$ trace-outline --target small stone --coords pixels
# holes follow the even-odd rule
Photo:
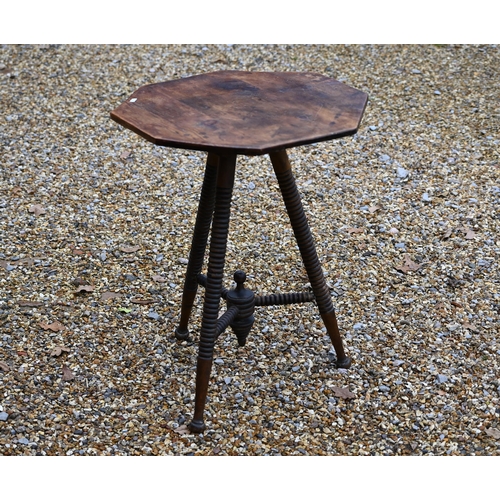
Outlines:
[[[441,95],[441,92],[439,90],[435,90],[434,93],[436,95]]]
[[[356,323],[353,327],[354,330],[359,330],[363,329],[365,325],[362,323]]]
[[[390,388],[389,387],[384,385],[380,385],[379,387],[379,391],[384,392],[389,392],[390,390]]]
[[[448,381],[448,377],[444,375],[438,374],[436,378],[437,383],[439,384],[444,383]]]
[[[124,274],[125,278],[129,281],[134,281],[138,279],[137,277],[131,274]]]
[[[9,416],[7,412],[2,411],[1,413],[0,411],[0,421],[5,421],[7,420]]]
[[[387,162],[391,159],[389,155],[383,154],[385,155],[381,155],[379,159],[383,162]]]
[[[183,258],[179,258],[178,261],[180,264],[187,265],[189,261],[187,260],[189,259]]]
[[[397,167],[397,174],[399,178],[404,178],[408,177],[409,173],[408,170],[407,170],[402,167]]]
[[[426,192],[424,193],[423,193],[422,197],[422,201],[426,202],[430,202],[431,200],[431,199],[428,193]]]
[[[225,384],[228,385],[231,383],[232,379],[231,377],[225,377],[224,380]]]
[[[150,311],[147,315],[147,317],[151,319],[158,320],[160,318],[159,314],[153,311]]]
[[[214,362],[217,364],[221,365],[225,363],[224,362],[223,359],[219,358],[216,358]]]
[[[18,440],[18,443],[25,445],[28,445],[29,444],[29,440],[26,438],[22,438]]]
[[[81,286],[85,286],[89,285],[89,282],[86,280],[80,277],[76,277],[72,282],[73,285],[78,287]]]
[[[252,190],[255,189],[256,185],[252,182],[249,182],[248,187],[248,189]]]
[[[377,127],[372,125],[373,126],[369,126],[369,129],[373,131],[377,130]]]

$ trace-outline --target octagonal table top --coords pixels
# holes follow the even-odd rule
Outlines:
[[[257,155],[354,134],[358,129],[368,98],[367,94],[326,76],[314,73],[274,72],[218,71],[141,87],[111,113],[112,119],[157,145],[212,152]]]

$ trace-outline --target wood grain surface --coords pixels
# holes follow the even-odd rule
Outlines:
[[[253,155],[263,154],[299,145],[313,143],[353,134],[357,131],[367,100],[367,94],[328,77],[313,73],[221,71],[143,86],[111,113],[112,119],[158,145],[213,152]]]

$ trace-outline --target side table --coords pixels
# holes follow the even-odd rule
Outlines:
[[[254,307],[315,301],[337,355],[336,367],[349,368],[351,359],[345,354],[329,290],[326,284],[286,151],[290,147],[319,142],[355,134],[358,128],[367,102],[367,94],[328,77],[313,73],[219,71],[141,87],[111,113],[112,119],[157,145],[207,152],[207,161],[184,285],[180,319],[175,335],[178,339],[188,339],[188,323],[199,284],[205,288],[205,294],[197,366],[194,416],[189,426],[192,433],[205,430],[204,413],[216,339],[229,325],[236,335],[239,345],[243,346],[254,321]],[[240,270],[235,273],[236,288],[227,290],[222,284],[237,155],[259,155],[268,154],[274,169],[313,293],[285,293],[257,296],[245,286],[246,274]],[[201,274],[209,233],[211,233],[207,274]],[[221,298],[227,302],[226,312],[219,316]]]

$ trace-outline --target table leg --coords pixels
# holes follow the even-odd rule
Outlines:
[[[213,357],[214,346],[217,333],[216,328],[222,291],[222,284],[230,215],[230,209],[236,162],[236,155],[220,156],[219,162],[215,200],[215,206],[212,225],[209,258],[205,291],[202,325],[200,335],[200,341],[197,365],[195,405],[194,417],[188,428],[193,432],[202,432],[205,428],[203,417]]]
[[[337,355],[337,367],[348,368],[352,361],[345,354],[329,290],[324,278],[308,223],[306,218],[286,151],[282,150],[269,155],[274,168],[299,248],[318,307],[320,313]]]
[[[201,272],[211,223],[214,209],[216,180],[219,158],[216,154],[209,153],[207,159],[205,173],[199,203],[186,274],[183,292],[181,310],[181,315],[179,324],[175,331],[176,338],[180,340],[185,340],[189,337],[188,324],[198,287],[197,277]]]

